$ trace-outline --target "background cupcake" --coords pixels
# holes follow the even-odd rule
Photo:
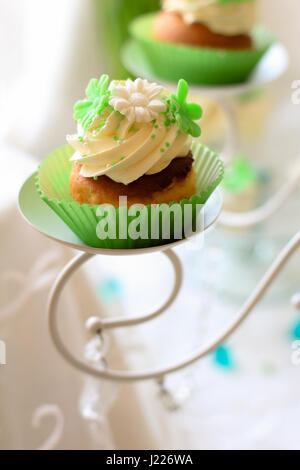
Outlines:
[[[245,81],[273,42],[273,37],[265,28],[257,26],[258,14],[258,0],[163,0],[162,5],[162,12],[140,16],[131,23],[130,31],[134,41],[124,55],[125,64],[130,62],[130,56],[139,55],[139,66],[145,69],[145,76],[150,75],[171,81],[178,80],[181,76],[192,83],[203,85],[219,85],[239,83]]]
[[[255,24],[257,19],[257,0],[162,0],[163,12],[158,16],[154,26],[154,36],[158,39],[184,44],[188,44],[205,47],[213,47],[229,49],[246,49],[252,47],[251,31]]]

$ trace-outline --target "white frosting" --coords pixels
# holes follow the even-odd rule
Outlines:
[[[175,12],[181,14],[187,23],[195,23],[197,22],[205,24],[208,28],[217,33],[228,35],[246,34],[250,32],[256,22],[257,12],[257,7],[256,0],[250,0],[239,3],[220,4],[215,0],[163,0],[163,9],[166,11]]]
[[[158,118],[160,113],[166,111],[166,103],[159,98],[163,89],[155,83],[150,83],[146,80],[138,78],[134,81],[129,79],[125,82],[121,82],[113,81],[109,88],[112,94],[110,98],[109,103],[115,110],[126,116],[129,122],[138,122],[136,123],[149,122]]]
[[[156,121],[148,121],[148,112],[158,112],[145,106],[145,112],[133,110],[125,114],[125,106],[118,104],[119,94],[121,89],[119,85],[125,82],[115,82],[113,88],[113,96],[117,100],[111,101],[113,106],[118,106],[117,112],[108,108],[108,116],[98,116],[83,136],[80,127],[78,134],[67,136],[67,141],[76,151],[71,160],[81,163],[81,175],[87,177],[106,175],[113,180],[127,185],[145,174],[153,174],[161,171],[168,166],[173,159],[179,156],[184,157],[189,152],[191,141],[189,135],[181,132],[176,123],[166,126],[163,117],[159,116]],[[158,86],[152,87],[153,97],[149,91],[147,96],[149,103],[158,96]],[[132,94],[125,100],[132,104]],[[133,115],[140,120],[132,123]],[[122,109],[124,115],[120,115]],[[101,126],[105,118],[105,124]]]

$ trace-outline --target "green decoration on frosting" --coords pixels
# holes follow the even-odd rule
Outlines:
[[[86,99],[77,102],[74,107],[74,112],[73,116],[75,120],[80,122],[82,127],[86,130],[96,116],[101,114],[104,109],[109,105],[109,100],[110,92],[108,89],[109,79],[109,75],[102,75],[100,79],[91,79],[86,89]]]
[[[188,94],[188,85],[186,81],[182,79],[178,81],[177,94],[171,94],[171,102],[172,112],[177,124],[181,131],[185,133],[189,133],[193,137],[199,137],[201,134],[201,130],[199,125],[193,121],[199,120],[202,116],[202,109],[199,104],[190,102],[185,102]]]
[[[165,125],[168,126],[172,123],[176,123],[181,131],[189,134],[194,137],[199,137],[201,133],[199,125],[195,122],[201,118],[202,114],[202,109],[200,105],[195,103],[186,102],[188,91],[188,85],[186,81],[181,78],[178,83],[177,93],[172,95],[166,99],[167,106],[166,111],[161,114],[165,116]],[[109,82],[109,75],[102,75],[100,79],[91,79],[86,89],[86,99],[78,101],[74,107],[74,118],[76,122],[79,122],[85,131],[92,123],[95,117],[100,115],[109,106],[109,98],[112,93],[108,90]],[[159,126],[154,119],[154,128],[158,130]],[[134,124],[130,127],[130,131],[136,131]],[[113,138],[116,141],[121,140],[115,135]],[[99,132],[103,124],[94,132]],[[83,137],[79,137],[79,141],[83,141]]]

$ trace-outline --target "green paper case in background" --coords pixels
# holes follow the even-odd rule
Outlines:
[[[201,85],[227,85],[245,82],[274,41],[273,37],[264,27],[256,27],[253,31],[253,36],[255,47],[245,50],[232,50],[197,47],[159,41],[154,39],[152,35],[153,26],[157,13],[151,13],[139,17],[133,20],[130,26],[130,34],[134,40],[138,55],[143,54],[143,60],[147,62],[152,71],[153,75],[162,79],[170,81],[178,81],[181,77],[190,83]]]
[[[171,221],[170,238],[165,240],[162,235],[163,215],[157,220],[157,227],[158,238],[151,238],[150,226],[151,222],[151,205],[144,206],[140,220],[148,229],[148,238],[133,239],[128,229],[125,239],[118,238],[118,229],[121,224],[129,226],[136,216],[130,214],[128,208],[120,208],[116,210],[117,216],[117,238],[108,237],[104,239],[97,238],[97,226],[103,218],[97,213],[100,206],[91,206],[87,204],[80,204],[71,198],[69,186],[69,181],[72,164],[69,159],[75,150],[70,146],[66,145],[56,150],[43,161],[38,172],[36,186],[41,197],[85,244],[98,248],[121,249],[143,248],[165,244],[176,240],[173,234],[177,234],[182,222],[173,217]],[[190,228],[195,230],[197,218],[201,209],[223,178],[224,171],[222,163],[214,152],[197,142],[194,142],[192,148],[194,159],[194,166],[197,177],[197,193],[189,199],[180,201],[183,217],[186,205],[190,206],[191,213]],[[108,208],[106,214],[106,220],[110,220],[115,215]]]

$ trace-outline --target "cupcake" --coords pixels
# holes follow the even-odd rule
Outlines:
[[[66,136],[68,143],[74,148],[75,152],[71,159],[73,166],[70,177],[70,190],[72,198],[81,204],[87,203],[91,205],[110,204],[117,208],[121,197],[126,196],[128,206],[139,203],[144,205],[177,202],[189,198],[196,193],[196,175],[193,165],[193,156],[191,150],[191,137],[200,137],[200,126],[193,121],[201,118],[202,110],[199,104],[185,102],[188,90],[187,84],[182,80],[179,84],[179,90],[177,96],[171,94],[160,86],[141,79],[109,82],[108,76],[104,76],[99,80],[92,80],[86,89],[87,100],[75,103],[74,117],[78,124],[78,134]]]
[[[198,85],[226,85],[240,83],[248,79],[256,66],[274,41],[272,36],[265,28],[256,25],[257,17],[257,0],[162,0],[162,12],[140,16],[130,24],[131,39],[123,48],[123,63],[130,71],[142,73],[146,76],[156,77],[169,81],[176,81],[183,77],[191,83]],[[135,63],[131,58],[135,56]]]
[[[154,37],[159,40],[191,45],[195,46],[228,49],[248,49],[252,47],[252,43],[251,31],[256,21],[257,13],[257,0],[162,0],[163,11],[158,16],[155,22],[153,31]]]
[[[201,131],[198,122],[203,111],[199,104],[187,102],[188,86],[184,80],[179,81],[176,95],[160,86],[142,79],[109,82],[109,77],[105,74],[99,79],[92,79],[87,86],[85,99],[77,102],[74,107],[74,118],[77,125],[77,133],[67,136],[67,145],[56,150],[43,161],[37,174],[37,188],[42,198],[86,245],[102,248],[143,248],[163,244],[186,237],[198,230],[198,214],[223,177],[223,165],[216,154],[193,139],[200,136]]]

